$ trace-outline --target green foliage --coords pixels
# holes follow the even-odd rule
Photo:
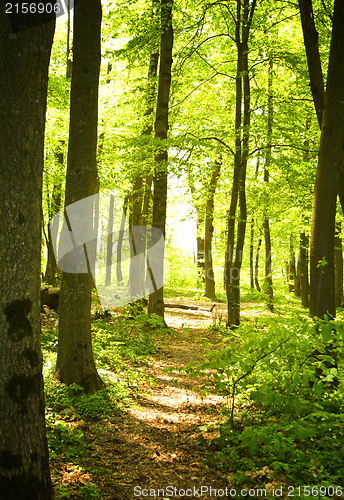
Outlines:
[[[226,397],[227,406],[223,408],[224,422],[220,427],[220,437],[215,441],[219,451],[210,460],[215,461],[219,467],[236,471],[234,481],[238,484],[249,484],[249,471],[255,472],[266,466],[269,471],[266,478],[270,480],[283,474],[291,484],[319,484],[326,480],[340,486],[344,472],[343,463],[344,453],[344,386],[342,372],[344,333],[344,323],[340,321],[302,319],[295,316],[259,320],[256,316],[253,323],[242,325],[234,332],[228,330],[220,348],[209,350],[205,361],[197,365],[191,362],[185,370],[191,376],[201,374],[209,379],[203,388],[204,393],[211,387]],[[334,367],[332,354],[335,349],[339,360],[338,369]],[[226,329],[218,326],[217,330],[224,334]],[[204,344],[203,348],[210,348],[211,344]]]
[[[76,463],[80,463],[80,461],[89,447],[89,445],[86,440],[84,432],[78,427],[62,420],[58,419],[56,413],[49,413],[46,417],[46,426],[50,457],[53,459],[59,458],[60,459],[72,461]]]

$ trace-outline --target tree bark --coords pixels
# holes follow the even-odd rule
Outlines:
[[[312,316],[322,317],[326,314],[335,317],[335,295],[334,258],[334,242],[336,203],[339,175],[343,162],[344,112],[344,68],[343,64],[344,54],[344,33],[342,28],[344,24],[344,6],[342,2],[336,0],[334,5],[333,24],[326,91],[325,95],[319,154],[313,204],[310,255],[310,312]]]
[[[255,285],[258,292],[261,292],[261,288],[259,282],[259,254],[262,242],[262,240],[260,237],[258,243],[257,248],[255,262]]]
[[[56,178],[52,190],[50,197],[49,196],[49,186],[47,186],[47,190],[48,204],[49,207],[48,212],[48,228],[47,255],[47,259],[46,268],[45,272],[44,277],[45,282],[51,285],[56,286],[56,271],[57,267],[51,235],[50,226],[50,221],[55,214],[60,210],[61,206],[61,190],[62,188],[60,180]],[[64,164],[64,156],[61,147],[56,154],[56,159],[60,167]]]
[[[171,78],[173,39],[172,10],[173,6],[173,0],[161,0],[161,31],[160,60],[158,93],[155,126],[155,136],[158,150],[155,157],[156,166],[154,176],[154,186],[152,226],[158,228],[165,238],[166,215],[167,193],[168,153],[166,144],[158,142],[167,140],[168,128],[169,105]],[[155,290],[149,295],[149,303],[148,310],[149,314],[154,313],[164,318],[163,287],[157,289],[155,286]],[[156,263],[156,273],[163,276],[163,256],[159,256],[159,262]],[[155,232],[153,232],[150,239],[150,246],[153,247],[156,242]],[[152,270],[148,262],[148,271],[151,276]]]
[[[244,0],[242,9],[241,0],[237,0],[235,38],[237,50],[236,97],[235,128],[235,155],[231,202],[228,215],[227,234],[227,247],[225,257],[225,278],[228,316],[227,321],[227,327],[237,327],[240,323],[240,275],[246,226],[246,198],[245,191],[246,169],[248,153],[250,118],[250,87],[248,70],[248,43],[253,14],[256,4],[255,0],[250,4],[249,0]],[[237,230],[237,236],[235,242],[235,225],[238,202],[240,212]]]
[[[337,222],[336,226],[335,241],[335,250],[334,254],[335,260],[335,295],[336,307],[342,307],[344,303],[343,292],[343,255],[342,240],[340,235],[341,233],[341,224]]]
[[[264,182],[269,184],[269,170],[271,162],[272,150],[272,144],[273,110],[273,96],[272,92],[273,78],[273,61],[271,53],[269,57],[268,76],[268,101],[267,130],[267,144],[264,168]],[[272,275],[272,260],[271,237],[269,221],[267,214],[265,214],[263,224],[265,247],[265,281],[266,285],[265,290],[265,294],[267,298],[267,306],[270,311],[273,312],[273,298]],[[269,199],[268,204],[269,206]]]
[[[300,234],[300,280],[301,298],[301,302],[303,307],[309,307],[309,290],[308,267],[308,256],[309,238],[303,230]]]
[[[315,27],[312,0],[299,0],[299,4],[304,41],[308,66],[309,70],[310,84],[312,94],[319,126],[321,129],[324,105],[324,83],[318,41],[318,34]]]
[[[215,283],[212,256],[212,242],[214,227],[213,228],[214,210],[214,201],[215,193],[220,173],[223,158],[219,157],[215,161],[212,171],[209,185],[209,189],[207,194],[205,214],[205,227],[204,250],[205,291],[205,296],[209,298],[215,298]]]
[[[69,142],[65,202],[66,207],[82,199],[95,194],[98,190],[97,163],[96,158],[97,148],[98,86],[101,55],[100,48],[101,8],[100,0],[89,0],[76,3],[74,15],[73,70],[72,76]],[[55,375],[60,381],[68,385],[75,383],[84,388],[85,392],[92,393],[104,386],[97,372],[93,358],[91,328],[91,294],[93,286],[93,278],[90,272],[81,274],[62,272],[60,300],[60,314],[58,344],[58,351]],[[92,226],[93,213],[83,214]]]
[[[44,135],[49,60],[54,31],[53,20],[13,34],[3,7],[0,11],[0,66],[1,70],[0,89],[0,106],[2,123],[0,137],[0,166],[1,172],[0,195],[0,217],[1,221],[0,246],[0,423],[0,497],[7,500],[50,500],[54,498],[49,469],[48,449],[45,431],[45,424],[40,327],[41,220]]]
[[[147,234],[144,221],[144,210],[147,212],[149,205],[145,204],[145,198],[147,186],[147,177],[151,179],[151,176],[143,171],[140,171],[136,176],[133,182],[132,198],[131,203],[131,218],[130,227],[134,226],[143,228],[140,232],[135,231],[135,239],[132,230],[130,239],[132,256],[137,255],[135,259],[132,258],[130,262],[130,295],[133,297],[140,295],[145,295],[145,261],[146,239]],[[159,58],[159,52],[157,51],[150,55],[147,79],[146,108],[144,115],[145,123],[142,132],[142,137],[150,137],[153,129],[154,103],[156,92],[156,84],[157,70]],[[153,0],[153,8],[156,1],[157,0]]]

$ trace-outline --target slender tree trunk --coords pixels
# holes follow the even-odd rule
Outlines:
[[[242,6],[241,0],[237,0],[236,23],[235,39],[237,47],[236,101],[235,124],[235,151],[234,168],[231,200],[228,217],[227,248],[225,258],[225,277],[228,315],[227,322],[228,327],[238,326],[240,322],[240,275],[246,226],[246,198],[245,191],[246,169],[248,153],[250,118],[250,87],[248,69],[248,46],[249,34],[256,1],[244,0]],[[237,237],[235,242],[235,223],[238,202],[240,212],[237,231]]]
[[[197,244],[197,252],[196,256],[197,270],[197,283],[200,287],[204,282],[205,284],[205,261],[204,248],[205,240],[203,236],[199,235],[196,240]],[[201,232],[204,226],[204,220],[199,220],[201,219],[197,218],[197,229]]]
[[[294,293],[296,297],[301,297],[301,289],[300,268],[301,264],[300,259],[300,253],[299,251],[297,262],[295,269],[294,284]]]
[[[269,57],[268,78],[268,104],[267,127],[267,144],[264,169],[264,182],[269,184],[269,170],[271,162],[272,148],[273,107],[273,96],[272,92],[273,78],[273,62],[271,53]],[[263,225],[265,246],[265,282],[266,284],[265,293],[267,297],[267,307],[272,313],[273,309],[273,298],[272,275],[272,257],[270,225],[268,216],[265,213]]]
[[[214,227],[213,228],[214,210],[214,201],[215,193],[220,173],[223,158],[219,157],[215,161],[212,171],[209,185],[209,189],[207,194],[205,214],[205,227],[204,250],[205,278],[205,296],[209,298],[215,298],[215,282],[213,269],[212,252],[212,242]]]
[[[161,0],[161,40],[158,94],[155,127],[155,138],[163,141],[167,139],[168,129],[169,104],[171,80],[172,54],[173,44],[173,33],[172,16],[173,0]],[[153,211],[152,226],[160,229],[165,238],[167,194],[168,152],[166,145],[159,145],[159,150],[156,154],[155,158],[156,164],[154,179]],[[148,310],[149,314],[154,313],[164,318],[163,286],[153,291],[149,296],[149,305]],[[156,266],[156,272],[163,277],[163,259],[161,255]],[[151,234],[151,248],[156,243],[154,233]],[[150,275],[153,274],[149,263],[148,270]]]
[[[96,159],[97,147],[98,89],[100,62],[100,44],[101,10],[100,0],[88,0],[76,3],[74,13],[73,71],[72,76],[69,144],[66,183],[65,206],[69,205],[98,192],[97,163]],[[92,273],[82,274],[62,272],[62,278],[59,309],[60,313],[57,362],[55,375],[62,382],[68,385],[75,383],[83,387],[86,392],[92,393],[104,386],[95,367],[92,347],[91,324],[91,295],[93,284]],[[92,226],[93,213],[83,214]]]
[[[121,283],[123,281],[122,268],[121,264],[122,262],[122,249],[124,234],[125,225],[127,213],[127,209],[129,200],[129,196],[125,196],[123,204],[123,209],[122,216],[118,238],[117,246],[116,263],[116,275],[117,283]]]
[[[50,226],[50,221],[55,214],[61,209],[61,192],[62,188],[60,179],[56,179],[54,183],[48,205],[49,206],[48,215],[49,220],[48,223],[48,230],[47,253],[47,259],[46,268],[45,272],[44,277],[45,282],[51,285],[56,286],[56,271],[57,267],[51,235]],[[63,152],[60,148],[56,155],[56,159],[59,165],[62,166],[64,162],[64,157]],[[47,186],[47,195],[49,199],[49,186]]]
[[[254,289],[254,219],[252,216],[250,226],[250,288],[252,292]]]
[[[145,295],[145,260],[146,238],[146,229],[143,228],[143,210],[148,208],[148,206],[144,207],[145,189],[146,185],[144,177],[144,172],[139,172],[134,179],[131,204],[131,221],[130,226],[138,227],[142,227],[142,230],[131,230],[131,239],[130,237],[131,246],[132,258],[130,262],[130,294],[132,297]],[[147,80],[146,109],[144,114],[145,122],[142,132],[142,136],[146,137],[150,137],[153,129],[154,101],[156,97],[156,84],[157,70],[159,58],[159,52],[157,51],[150,56]],[[152,2],[157,4],[156,0]]]
[[[262,238],[259,238],[258,244],[257,247],[255,262],[255,285],[258,292],[261,292],[261,288],[259,282],[259,254],[262,242]]]
[[[44,133],[49,62],[55,23],[51,21],[13,34],[4,7],[0,11],[0,66],[1,70],[0,89],[0,104],[2,124],[0,134],[0,166],[1,172],[0,195],[0,218],[1,222],[0,243],[0,424],[0,497],[6,500],[52,500],[54,496],[49,471],[48,449],[45,430],[44,400],[42,370],[42,355],[40,343],[40,322],[41,222]]]
[[[309,307],[309,290],[308,267],[308,255],[309,239],[303,230],[300,234],[300,280],[301,298],[301,302],[303,307]]]
[[[111,286],[112,262],[113,238],[113,226],[114,204],[114,195],[111,194],[110,197],[109,209],[108,220],[107,237],[106,248],[106,269],[105,286]]]
[[[295,255],[293,245],[293,239],[291,234],[290,236],[290,247],[289,262],[287,270],[288,292],[290,293],[294,292],[295,288],[295,282],[296,268]]]
[[[342,240],[340,235],[341,233],[341,224],[337,222],[336,226],[335,241],[335,250],[334,254],[335,260],[335,295],[336,307],[342,307],[344,303],[343,292],[343,255]]]

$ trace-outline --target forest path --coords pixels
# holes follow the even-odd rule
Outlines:
[[[155,380],[155,386],[145,385],[141,387],[142,392],[136,397],[136,404],[116,414],[103,425],[100,432],[93,436],[92,456],[99,459],[99,465],[112,472],[95,477],[91,480],[101,486],[104,500],[132,500],[139,498],[151,497],[151,490],[155,490],[157,498],[164,499],[181,498],[174,489],[172,495],[167,486],[182,490],[204,487],[219,489],[229,484],[225,474],[203,465],[204,449],[196,443],[201,436],[206,439],[215,435],[216,431],[209,429],[201,430],[200,426],[219,420],[222,397],[210,394],[203,401],[198,395],[198,390],[204,382],[201,377],[191,379],[184,374],[177,371],[170,373],[163,372],[165,368],[186,366],[190,360],[201,360],[204,353],[201,346],[204,341],[214,344],[220,343],[220,335],[204,330],[212,321],[214,314],[209,311],[211,304],[182,300],[168,301],[168,303],[181,303],[200,306],[202,310],[191,310],[166,308],[165,322],[176,332],[158,339],[158,350],[147,365],[140,369]],[[211,498],[203,490],[202,499]],[[165,495],[160,491],[158,496],[158,489],[165,490]],[[197,498],[197,494],[192,494],[192,498]],[[203,341],[194,342],[201,337]]]

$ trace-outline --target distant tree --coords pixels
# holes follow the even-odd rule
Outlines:
[[[70,127],[66,182],[65,207],[98,192],[98,183],[96,155],[97,151],[98,95],[99,74],[101,57],[100,48],[100,38],[102,10],[100,0],[82,0],[75,6],[74,19],[73,63],[71,93]],[[60,381],[68,385],[75,383],[83,387],[86,392],[91,393],[100,389],[103,385],[95,366],[92,348],[91,323],[91,294],[93,286],[93,278],[91,273],[80,274],[63,272],[62,276],[59,309],[60,314],[58,342],[58,351],[55,374]]]
[[[204,260],[205,282],[205,296],[209,298],[215,298],[215,283],[213,267],[212,248],[212,241],[214,229],[213,222],[214,224],[214,201],[215,193],[221,169],[222,161],[222,157],[218,156],[214,162],[209,182],[209,187],[206,199],[205,217],[204,246]]]
[[[54,498],[49,470],[48,450],[45,429],[44,401],[42,371],[42,356],[40,344],[40,293],[41,217],[44,132],[49,61],[54,32],[54,22],[51,21],[13,34],[3,6],[0,10],[0,107],[1,111],[0,154],[1,181],[0,186],[0,212],[1,222],[0,245],[0,464],[0,497],[7,500],[49,500]]]

